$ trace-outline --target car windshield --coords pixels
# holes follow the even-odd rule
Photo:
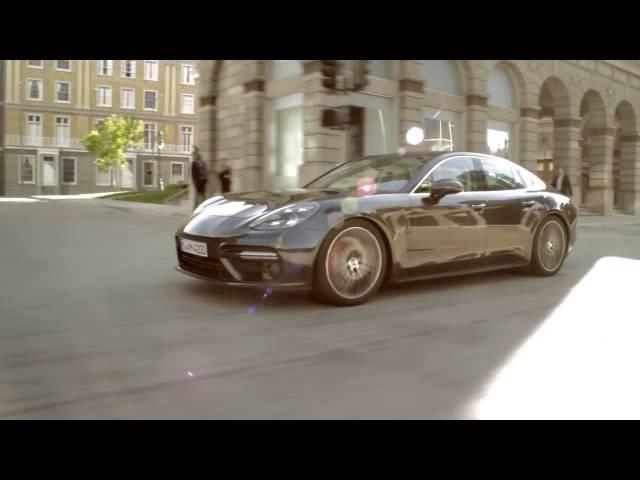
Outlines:
[[[348,162],[331,171],[308,184],[306,188],[349,190],[355,190],[362,194],[396,193],[401,191],[416,175],[425,164],[435,156],[430,155],[405,157],[397,155],[366,157],[359,160]]]

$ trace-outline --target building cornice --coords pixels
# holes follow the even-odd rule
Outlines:
[[[55,106],[37,105],[28,105],[16,103],[6,103],[5,105],[8,109],[13,110],[29,111],[36,113],[45,113],[72,114],[89,116],[106,117],[113,115],[128,117],[132,117],[136,119],[171,122],[181,122],[187,124],[192,123],[197,124],[197,115],[188,116],[183,116],[161,115],[133,110],[124,110],[108,109],[102,110],[77,108],[75,107],[67,107],[59,105]]]
[[[640,78],[640,66],[636,66],[631,64],[629,60],[603,60],[603,62],[607,63],[615,67],[625,71],[634,75]]]

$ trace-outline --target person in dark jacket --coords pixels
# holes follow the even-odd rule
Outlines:
[[[226,159],[221,159],[221,165],[222,167],[219,173],[219,177],[222,193],[229,193],[231,190],[231,170],[227,164]]]
[[[207,169],[206,164],[202,159],[201,155],[198,148],[194,146],[193,157],[193,161],[191,167],[192,178],[196,191],[194,209],[205,200],[205,195],[207,180]]]
[[[572,189],[569,178],[564,172],[563,168],[559,168],[557,174],[554,178],[552,184],[553,187],[564,195],[571,197],[572,193]]]

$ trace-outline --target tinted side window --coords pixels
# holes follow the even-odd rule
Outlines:
[[[486,189],[489,191],[512,190],[525,188],[526,186],[520,177],[515,175],[515,173],[510,162],[498,159],[484,158],[480,158],[485,173]]]
[[[457,157],[445,161],[438,165],[417,190],[418,193],[429,193],[434,182],[442,180],[455,180],[459,181],[463,184],[465,192],[483,190],[483,171],[476,169],[472,157]]]
[[[547,187],[544,181],[543,181],[534,174],[522,168],[517,168],[517,171],[524,180],[527,187],[533,190],[543,190]]]

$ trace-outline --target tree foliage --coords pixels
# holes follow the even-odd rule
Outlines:
[[[87,150],[95,156],[97,160],[97,166],[101,171],[110,167],[116,167],[125,163],[126,159],[125,154],[129,148],[141,148],[144,135],[144,125],[142,121],[113,115],[102,120],[85,138],[83,143]]]

